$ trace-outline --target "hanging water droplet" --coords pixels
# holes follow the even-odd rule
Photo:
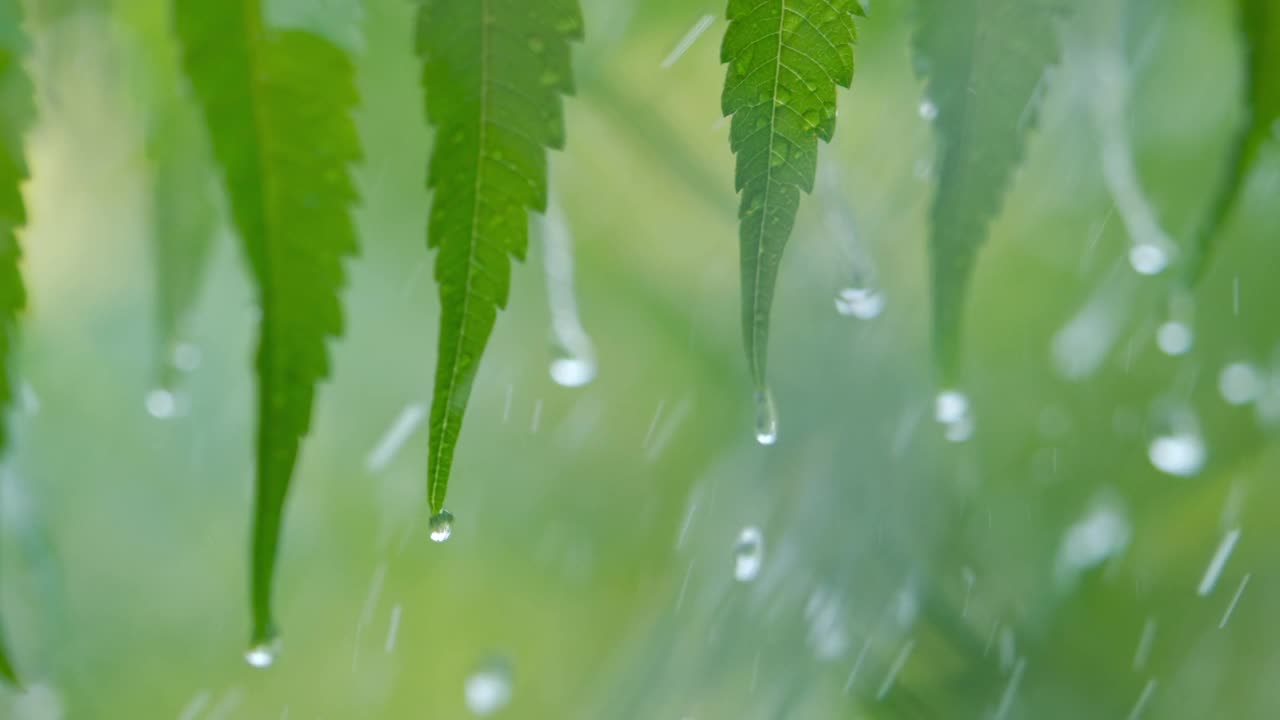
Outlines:
[[[271,638],[249,648],[244,655],[246,662],[251,666],[258,669],[264,669],[272,666],[279,654],[281,648],[281,644],[278,638]]]
[[[920,102],[918,109],[920,117],[928,121],[932,121],[936,119],[938,115],[938,106],[928,99],[925,99]]]
[[[1168,266],[1169,260],[1168,253],[1158,245],[1143,242],[1133,245],[1129,253],[1129,261],[1134,270],[1140,274],[1149,276],[1159,274]]]
[[[935,397],[935,420],[943,426],[945,436],[947,440],[958,443],[968,440],[973,433],[974,425],[968,398],[964,393],[954,390],[944,390]]]
[[[840,290],[837,294],[835,300],[835,308],[840,315],[856,317],[862,319],[871,319],[880,315],[885,305],[884,295],[874,288],[857,288],[851,287]]]
[[[1175,356],[1181,355],[1189,351],[1193,343],[1193,336],[1190,326],[1178,321],[1169,321],[1162,324],[1157,331],[1157,345],[1166,355]]]
[[[166,389],[158,388],[152,390],[146,395],[145,404],[147,412],[154,418],[163,420],[173,417],[177,410],[177,399],[174,393]]]
[[[1193,416],[1186,412],[1173,416],[1170,429],[1154,437],[1148,448],[1148,458],[1155,468],[1167,474],[1180,477],[1189,477],[1198,473],[1205,463],[1207,451],[1197,425]]]
[[[442,543],[448,540],[451,536],[454,517],[448,510],[443,510],[431,516],[429,523],[429,536],[432,541],[438,543]]]
[[[1218,383],[1219,390],[1223,398],[1228,404],[1237,406],[1249,404],[1258,398],[1263,388],[1262,378],[1257,370],[1253,365],[1243,362],[1237,362],[1225,366],[1219,374]]]
[[[471,713],[477,716],[487,716],[499,711],[509,703],[512,692],[512,682],[510,666],[505,662],[500,660],[489,660],[467,677],[464,686],[464,695],[466,706]]]
[[[756,412],[756,421],[755,426],[756,440],[760,445],[769,446],[776,443],[778,436],[778,419],[776,407],[770,390],[766,388],[755,393]]]
[[[551,361],[549,370],[552,380],[563,387],[581,387],[590,383],[596,377],[596,367],[594,361],[588,358],[575,356],[566,352]]]
[[[750,582],[757,577],[763,564],[764,550],[763,536],[761,530],[755,526],[749,526],[742,529],[733,547],[734,563],[734,578],[740,582]]]

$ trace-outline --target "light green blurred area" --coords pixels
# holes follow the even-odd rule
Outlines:
[[[1219,256],[1196,295],[1193,349],[1169,358],[1154,345],[1171,280],[1135,276],[1124,260],[1129,240],[1108,193],[1089,101],[1097,86],[1072,53],[1048,77],[1040,125],[980,261],[967,313],[965,371],[977,429],[966,443],[947,443],[932,417],[926,244],[932,141],[910,60],[910,4],[876,0],[861,28],[857,73],[823,163],[839,189],[806,199],[779,281],[770,366],[782,421],[776,447],[754,444],[752,401],[738,334],[737,241],[727,125],[719,116],[721,19],[665,70],[663,60],[704,13],[722,15],[720,3],[589,1],[587,42],[578,51],[579,96],[567,101],[569,148],[553,157],[553,185],[572,232],[579,311],[598,352],[599,378],[584,388],[558,387],[546,372],[553,355],[539,222],[480,372],[451,482],[454,537],[440,546],[425,537],[425,430],[417,430],[382,471],[369,471],[366,458],[406,406],[429,402],[438,307],[424,235],[429,144],[412,50],[412,6],[399,0],[274,4],[271,19],[327,33],[357,54],[362,97],[361,256],[348,266],[347,322],[293,486],[276,589],[284,651],[268,671],[245,665],[255,310],[236,239],[224,228],[186,334],[201,363],[181,379],[179,417],[154,419],[143,402],[156,383],[148,101],[176,74],[155,68],[154,47],[173,60],[162,3],[118,2],[113,22],[91,1],[33,16],[40,123],[29,135],[31,222],[23,237],[30,297],[19,370],[28,386],[3,482],[3,608],[28,693],[0,690],[0,716],[20,718],[463,718],[466,678],[497,659],[510,667],[508,718],[1125,718],[1137,708],[1143,718],[1268,718],[1280,713],[1277,560],[1280,458],[1264,407],[1226,405],[1217,384],[1224,365],[1248,361],[1270,374],[1277,340],[1280,166],[1273,146],[1220,240]],[[1240,108],[1232,2],[1134,0],[1122,42],[1135,81],[1126,122],[1141,183],[1166,230],[1185,239],[1205,207]],[[1153,469],[1147,447],[1178,409],[1194,413],[1208,456],[1202,471],[1182,479]],[[872,260],[886,310],[871,321],[837,315],[832,297],[854,279],[849,243]],[[1113,336],[1086,377],[1066,378],[1083,349],[1054,339],[1102,291],[1094,316]],[[734,541],[749,525],[763,531],[765,563],[752,583],[734,581]],[[1096,568],[1062,564],[1071,537],[1103,544]],[[1218,545],[1236,528],[1240,536],[1213,587],[1197,592]],[[851,215],[854,234],[833,232],[823,218],[833,212]],[[1089,535],[1101,516],[1120,528]]]

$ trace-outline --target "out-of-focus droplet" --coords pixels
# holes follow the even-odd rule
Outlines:
[[[147,412],[156,419],[168,419],[173,417],[177,410],[177,398],[172,391],[161,388],[150,390],[144,399]]]
[[[776,443],[778,436],[778,415],[771,391],[766,388],[755,393],[756,412],[755,431],[756,440],[760,445],[769,446]]]
[[[1180,477],[1190,477],[1198,473],[1203,467],[1207,453],[1205,446],[1199,432],[1193,429],[1180,429],[1156,436],[1151,442],[1148,448],[1148,458],[1155,468],[1167,474]]]
[[[196,346],[190,343],[180,343],[173,347],[172,358],[174,367],[183,372],[191,372],[197,369],[201,365],[202,355],[200,349]]]
[[[512,695],[512,674],[509,666],[505,661],[493,660],[485,663],[466,678],[464,686],[464,697],[467,708],[474,715],[484,717],[499,711],[509,703]]]
[[[554,382],[564,387],[581,387],[590,383],[596,377],[596,367],[594,361],[588,358],[580,357],[566,353],[553,359],[550,365],[550,375]]]
[[[928,99],[923,99],[919,105],[918,110],[920,117],[928,121],[932,121],[936,119],[938,115],[938,106]]]
[[[974,425],[968,397],[962,392],[955,390],[944,390],[936,395],[934,414],[935,420],[942,425],[946,439],[952,442],[964,442],[972,436]]]
[[[1193,336],[1190,326],[1178,321],[1169,321],[1162,324],[1157,331],[1157,345],[1166,355],[1175,356],[1182,355],[1189,351],[1193,343]]]
[[[750,582],[757,577],[762,567],[764,555],[764,542],[761,530],[755,526],[749,526],[742,529],[738,536],[733,549],[734,561],[734,578],[740,582]]]
[[[1109,558],[1119,554],[1128,546],[1132,533],[1128,518],[1121,503],[1113,495],[1107,494],[1095,502],[1087,514],[1068,529],[1063,537],[1058,553],[1056,572],[1059,582],[1069,581],[1081,572],[1097,566]]]
[[[12,705],[13,720],[62,720],[67,716],[63,701],[56,689],[44,684],[34,684],[24,687],[14,689]]]
[[[268,640],[254,645],[247,650],[244,656],[246,662],[251,666],[258,669],[263,669],[271,667],[279,655],[281,644],[278,638],[272,638]]]
[[[452,533],[454,517],[452,513],[447,510],[443,510],[431,516],[429,520],[429,536],[432,541],[438,543],[442,543],[448,540]]]
[[[1218,385],[1221,396],[1228,404],[1237,406],[1249,404],[1257,399],[1263,388],[1263,380],[1258,371],[1253,365],[1243,362],[1238,362],[1227,365],[1223,368],[1218,377]]]
[[[1148,276],[1159,274],[1169,265],[1169,254],[1158,245],[1150,243],[1137,243],[1131,247],[1129,254],[1129,261],[1134,270],[1140,274]]]
[[[885,305],[885,299],[883,294],[874,288],[855,288],[851,287],[840,290],[837,294],[835,300],[835,306],[838,313],[844,316],[850,316],[862,319],[873,319],[881,314]]]

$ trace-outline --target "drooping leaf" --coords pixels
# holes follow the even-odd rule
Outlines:
[[[769,319],[779,265],[798,212],[801,193],[814,190],[819,140],[830,141],[835,130],[837,86],[848,87],[852,82],[856,33],[854,16],[863,13],[855,0],[730,0],[727,15],[729,21],[721,51],[721,61],[729,65],[722,97],[722,112],[732,116],[730,146],[736,157],[735,189],[741,192],[739,215],[742,326],[749,369],[757,391],[765,392]]]
[[[275,636],[270,599],[284,504],[302,438],[308,432],[316,384],[329,373],[326,341],[343,331],[339,292],[344,282],[341,259],[357,250],[349,207],[357,198],[347,169],[360,155],[358,139],[349,112],[356,100],[352,66],[346,55],[329,41],[307,32],[266,28],[259,0],[216,1],[176,0],[175,10],[185,67],[209,128],[215,159],[221,167],[235,225],[243,242],[259,297],[261,312],[257,353],[258,393],[256,495],[253,525],[251,593],[254,642],[267,643]]]
[[[950,387],[958,380],[961,330],[965,296],[977,254],[999,209],[1013,174],[1022,159],[1027,131],[1034,125],[1046,71],[1058,57],[1058,42],[1053,26],[1056,0],[920,0],[914,44],[918,71],[927,78],[926,101],[934,118],[938,158],[934,166],[938,184],[931,210],[930,242],[933,296],[933,334],[940,381]]]
[[[17,0],[0,0],[0,452],[7,448],[9,433],[5,416],[14,396],[9,360],[15,341],[17,316],[25,303],[25,292],[19,267],[20,255],[16,233],[26,220],[21,186],[28,174],[24,151],[24,133],[33,114],[32,87],[23,65],[27,47],[21,24],[20,8]],[[18,681],[5,647],[3,633],[0,633],[0,676],[14,683]]]
[[[428,500],[433,513],[442,511],[456,444],[478,364],[500,308],[505,307],[509,293],[510,257],[523,260],[528,242],[528,210],[544,211],[547,199],[547,150],[564,146],[562,95],[573,92],[569,42],[582,37],[582,20],[577,0],[424,0],[419,12],[416,48],[422,59],[428,121],[437,129],[427,183],[434,191],[428,225],[428,247],[438,249],[435,271],[442,305],[435,385],[431,412],[428,467]]]
[[[1280,5],[1273,0],[1239,0],[1239,19],[1244,51],[1244,83],[1246,111],[1245,121],[1230,145],[1224,177],[1212,196],[1207,213],[1191,240],[1190,253],[1183,278],[1185,285],[1189,287],[1196,285],[1209,264],[1213,244],[1227,218],[1239,201],[1243,189],[1256,163],[1262,146],[1280,130],[1280,42]]]

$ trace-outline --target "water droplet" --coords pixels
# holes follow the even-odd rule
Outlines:
[[[586,358],[574,356],[566,353],[560,357],[554,358],[550,365],[550,375],[554,382],[564,387],[579,387],[587,385],[595,378],[597,370],[594,362]]]
[[[740,582],[750,582],[757,577],[763,564],[764,550],[763,534],[757,526],[747,526],[740,532],[733,548],[734,560],[734,578]]]
[[[201,365],[202,355],[200,349],[194,345],[189,343],[179,343],[173,348],[172,359],[174,367],[183,372],[191,372],[197,369]]]
[[[1225,366],[1219,374],[1218,383],[1219,390],[1223,398],[1228,404],[1237,406],[1247,404],[1256,400],[1261,393],[1263,386],[1262,378],[1256,368],[1249,363],[1237,362]]]
[[[1181,322],[1175,321],[1169,321],[1162,324],[1157,331],[1157,345],[1166,355],[1175,356],[1181,355],[1189,351],[1193,343],[1193,335],[1189,326]]]
[[[1179,429],[1169,433],[1156,436],[1149,445],[1148,457],[1154,467],[1164,473],[1180,477],[1190,477],[1199,472],[1204,464],[1207,453],[1202,439],[1195,429]]]
[[[464,686],[464,695],[466,706],[471,713],[477,716],[487,716],[499,711],[510,702],[512,691],[512,681],[510,667],[505,661],[491,660],[483,664],[466,679]]]
[[[776,443],[778,436],[778,419],[776,407],[771,391],[767,388],[756,392],[755,396],[756,410],[756,423],[755,427],[756,439],[760,445],[769,446]]]
[[[1168,252],[1153,243],[1137,243],[1130,249],[1129,258],[1130,263],[1134,270],[1140,274],[1149,276],[1159,274],[1168,266],[1169,260]]]
[[[871,319],[880,315],[885,305],[885,299],[883,294],[872,288],[850,288],[840,289],[835,299],[835,308],[840,315],[856,317],[862,319]]]
[[[271,638],[266,641],[256,644],[247,650],[244,657],[249,666],[259,669],[264,669],[272,666],[278,656],[281,649],[281,644],[278,638]]]
[[[432,541],[438,543],[442,543],[448,540],[451,536],[454,517],[452,513],[447,510],[441,510],[440,512],[432,515],[429,521],[429,536]]]
[[[966,441],[972,436],[974,425],[968,398],[964,393],[954,390],[946,390],[939,393],[935,399],[935,420],[943,426],[945,439],[957,443]]]
[[[158,388],[151,391],[146,395],[145,404],[147,412],[156,419],[168,419],[173,417],[177,410],[177,399],[173,392],[162,388]]]
[[[1087,514],[1068,528],[1059,547],[1056,573],[1060,582],[1068,581],[1080,573],[1097,566],[1109,558],[1122,552],[1129,544],[1132,532],[1124,507],[1113,493],[1108,491],[1095,501]]]
[[[921,101],[918,110],[920,117],[928,121],[932,121],[936,119],[938,115],[938,107],[931,101],[926,99]]]

